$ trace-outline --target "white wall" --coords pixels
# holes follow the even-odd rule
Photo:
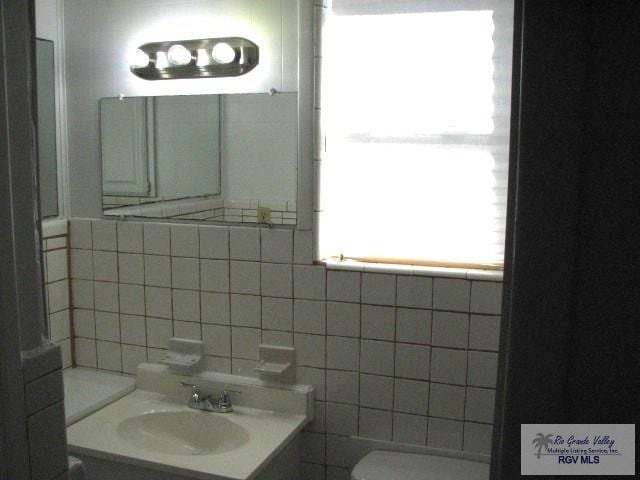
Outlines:
[[[58,28],[58,4],[57,0],[36,0],[35,2],[36,12],[36,37],[50,40],[57,41],[59,33]]]
[[[124,0],[94,1],[82,0],[64,0],[69,129],[70,195],[70,216],[102,217],[101,198],[101,182],[99,154],[98,100],[103,97],[145,95],[167,95],[245,92],[265,92],[272,88],[281,91],[297,91],[298,77],[298,2],[294,0],[177,0],[170,1]],[[245,36],[260,46],[260,65],[243,77],[150,82],[138,78],[129,72],[128,54],[140,45],[151,41],[214,37],[226,35]]]

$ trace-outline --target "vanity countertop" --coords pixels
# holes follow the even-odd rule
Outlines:
[[[70,368],[63,371],[65,406],[66,422],[68,426],[84,418],[94,412],[119,399],[131,392],[135,389],[135,377],[127,376],[84,368]]]
[[[165,394],[137,389],[132,393],[69,427],[67,433],[70,452],[81,455],[86,455],[186,477],[205,480],[220,479],[246,480],[255,478],[275,456],[289,444],[309,420],[305,414],[287,413],[237,406],[232,413],[212,413],[189,409],[185,402],[178,402]],[[159,422],[146,422],[153,416],[160,418]],[[238,442],[236,430],[245,438]],[[211,428],[217,424],[221,428]]]

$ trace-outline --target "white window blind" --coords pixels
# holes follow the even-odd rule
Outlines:
[[[506,207],[513,24],[513,1],[398,0],[334,0],[327,10],[323,29],[321,130],[324,141],[320,180],[319,224],[320,232],[319,253],[322,258],[341,257],[399,263],[498,268],[503,264]]]

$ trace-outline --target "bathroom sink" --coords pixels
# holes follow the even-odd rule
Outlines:
[[[135,446],[160,453],[178,455],[203,455],[228,452],[241,447],[249,441],[249,435],[246,429],[230,421],[222,415],[216,415],[195,411],[160,411],[146,413],[128,418],[119,423],[117,427],[117,434],[123,440]]]
[[[200,480],[258,480],[294,478],[298,463],[299,433],[313,418],[313,388],[307,385],[277,385],[255,379],[213,372],[200,372],[197,377],[186,377],[175,373],[166,365],[142,363],[137,367],[136,390],[66,428],[69,451],[83,461],[89,477],[98,480],[121,478],[147,480],[189,479]],[[201,386],[204,392],[218,393],[227,388],[237,391],[232,413],[207,412],[190,408],[190,394],[182,386],[184,382]],[[291,472],[288,477],[281,472]]]

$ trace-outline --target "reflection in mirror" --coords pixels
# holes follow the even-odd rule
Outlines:
[[[58,216],[58,186],[56,138],[55,90],[54,59],[54,45],[52,41],[40,39],[36,39],[36,72],[37,94],[37,142],[39,177],[40,212],[42,218]]]
[[[284,224],[294,225],[296,221],[297,149],[297,93],[278,93],[150,97],[108,98],[100,100],[102,166],[103,176],[103,207],[105,215],[184,219],[215,222],[230,222]]]

